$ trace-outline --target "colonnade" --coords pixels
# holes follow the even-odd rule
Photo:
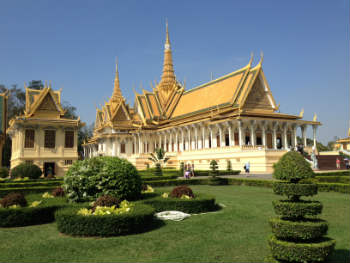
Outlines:
[[[226,147],[239,147],[242,149],[250,149],[259,148],[275,150],[284,150],[297,146],[297,129],[301,128],[302,146],[307,147],[306,133],[308,124],[303,123],[269,120],[231,120],[215,124],[201,123],[166,129],[159,131],[145,131],[138,133],[101,139],[95,144],[91,144],[84,146],[84,156],[89,157],[100,155],[117,156],[127,156],[153,152],[157,148],[162,148],[167,152],[176,152],[190,151]],[[313,144],[316,148],[316,137],[317,125],[312,125],[313,131]]]

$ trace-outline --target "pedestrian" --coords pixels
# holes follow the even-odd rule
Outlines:
[[[340,160],[337,156],[336,161],[336,168],[339,169],[340,169]]]
[[[194,164],[192,163],[190,171],[191,173],[191,177],[194,177]]]
[[[250,170],[250,162],[249,161],[245,164],[244,169],[245,167],[245,171],[249,176]]]

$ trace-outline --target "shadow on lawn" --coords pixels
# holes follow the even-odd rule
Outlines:
[[[349,263],[350,261],[350,250],[344,249],[335,249],[334,251],[329,257],[327,261],[328,262],[336,262]]]

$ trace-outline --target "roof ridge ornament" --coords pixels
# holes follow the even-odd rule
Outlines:
[[[300,114],[299,112],[299,117],[302,118],[303,118],[304,113],[304,109],[302,107]]]
[[[254,53],[252,52],[251,51],[250,58],[250,59],[247,66],[250,67],[253,61],[254,57]]]
[[[264,54],[263,51],[261,51],[260,56],[260,60],[258,64],[258,66],[261,66],[264,58]]]

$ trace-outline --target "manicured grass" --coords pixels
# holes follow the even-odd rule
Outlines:
[[[82,238],[65,236],[58,232],[54,223],[37,226],[5,229],[0,229],[0,262],[262,262],[269,253],[267,238],[271,231],[268,222],[268,218],[274,215],[271,201],[280,198],[272,193],[272,189],[268,188],[241,186],[190,186],[194,191],[215,196],[218,203],[224,204],[226,207],[218,212],[191,216],[190,218],[179,222],[167,222],[163,225],[151,231],[140,234],[108,238]],[[329,236],[337,240],[336,249],[329,262],[350,262],[349,256],[350,242],[350,195],[335,193],[319,193],[315,199],[324,203],[324,211],[321,217],[330,223]],[[161,191],[169,191],[174,187],[163,187]]]

